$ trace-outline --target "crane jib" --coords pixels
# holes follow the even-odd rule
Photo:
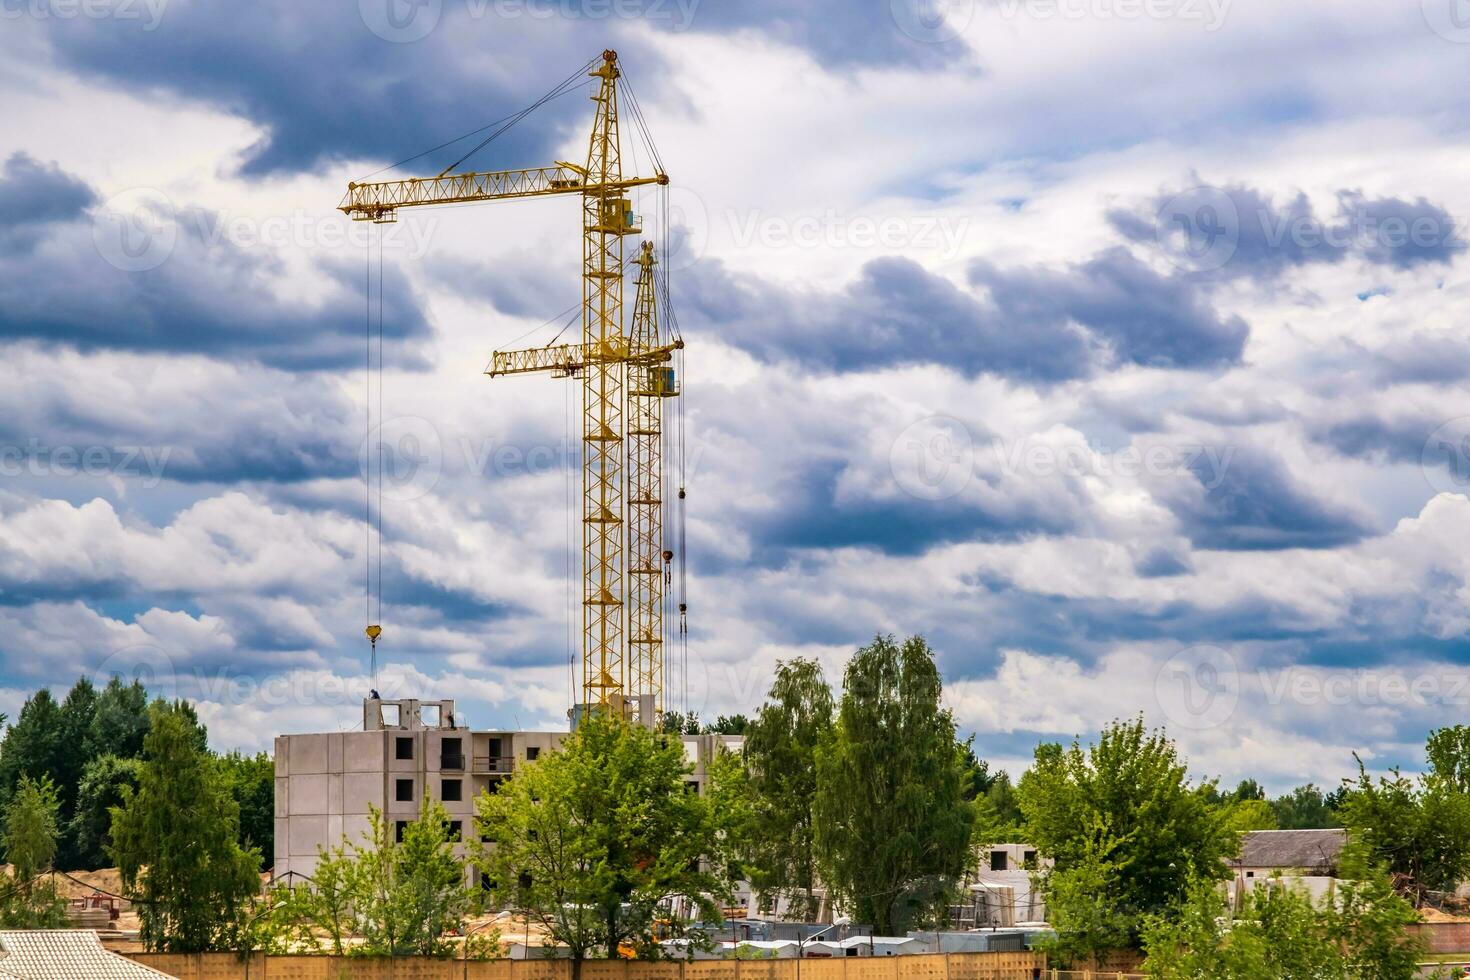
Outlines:
[[[461,174],[380,182],[351,183],[338,209],[357,220],[375,220],[401,207],[462,203],[575,193],[594,197],[605,196],[636,187],[669,182],[666,174],[593,183],[587,183],[581,169],[561,165],[531,169]]]

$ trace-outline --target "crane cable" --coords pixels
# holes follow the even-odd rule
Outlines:
[[[579,703],[573,637],[574,603],[573,594],[574,515],[572,440],[572,397],[573,385],[569,383],[564,388],[564,488],[565,560],[566,648],[570,704],[575,705]]]
[[[372,172],[358,179],[359,183],[365,182],[370,178],[399,167],[486,131],[495,127],[504,127],[469,152],[466,157],[476,152],[512,126],[531,111],[542,106],[575,90],[575,86],[567,87],[564,82],[529,106],[493,121],[483,126]],[[593,58],[579,71],[584,72],[597,60]],[[463,161],[463,157],[444,172]]]
[[[506,118],[492,133],[455,161],[445,168],[438,176],[444,177],[470,157],[501,136],[533,112],[554,99],[573,91],[580,82],[585,79],[588,71],[597,59],[590,60],[561,82],[552,90],[528,106]]]
[[[687,527],[686,521],[687,463],[684,399],[682,392],[676,400],[674,435],[677,457],[678,485],[675,516],[677,561],[679,568],[678,599],[678,617],[682,710],[687,714],[689,709],[688,660]],[[660,322],[668,326],[670,340],[680,341],[682,337],[673,308],[670,281],[671,258],[668,248],[671,237],[672,211],[667,183],[657,187],[659,249],[664,259],[664,272],[655,271],[655,302],[661,301]],[[658,174],[667,173],[627,71],[624,67],[621,71],[635,132],[643,139]],[[684,379],[684,352],[681,346],[675,353],[675,377]]]
[[[365,434],[363,464],[365,489],[365,609],[367,625],[364,631],[370,642],[370,673],[374,695],[378,689],[378,667],[376,645],[381,634],[382,596],[382,462],[381,457],[383,326],[383,307],[382,236],[369,230],[366,243],[365,298],[366,302],[365,359]],[[372,247],[375,238],[378,246],[378,425],[376,431],[373,422],[373,299],[372,280],[373,262]],[[374,573],[373,538],[373,522],[375,511],[377,518],[377,607],[375,616],[373,583]],[[375,502],[374,473],[374,456],[376,456],[377,482]]]

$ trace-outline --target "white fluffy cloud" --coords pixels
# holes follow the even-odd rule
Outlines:
[[[1016,769],[1039,738],[1068,738],[1135,711],[1171,727],[1200,771],[1280,786],[1344,775],[1356,750],[1373,766],[1413,763],[1425,730],[1463,715],[1445,689],[1470,655],[1466,556],[1470,349],[1457,329],[1470,300],[1459,251],[1413,265],[1366,246],[1328,255],[1276,242],[1207,275],[1159,246],[1157,200],[1200,182],[1333,221],[1344,200],[1470,214],[1465,148],[1443,132],[1465,100],[1450,78],[1465,49],[1433,31],[1415,6],[1310,3],[1297,8],[1236,0],[1216,23],[1122,18],[1081,2],[1050,18],[1028,4],[976,4],[956,42],[927,48],[881,18],[844,20],[845,57],[761,6],[681,35],[636,22],[614,24],[675,187],[676,218],[693,243],[670,264],[688,347],[690,656],[675,644],[672,704],[713,715],[754,709],[779,658],[816,655],[836,683],[848,652],[877,632],[926,633],[938,652],[957,716],[984,754]],[[155,70],[125,58],[126,35],[21,21],[0,44],[29,68],[0,139],[0,163],[23,151],[72,212],[0,245],[14,292],[0,291],[0,467],[0,709],[31,688],[123,665],[193,698],[220,744],[264,748],[274,732],[351,726],[368,685],[363,581],[375,540],[363,521],[364,380],[355,333],[364,239],[333,210],[345,182],[382,167],[381,139],[341,132],[322,91],[284,105],[242,69],[225,83],[189,75],[211,49],[192,12],[158,28],[177,57]],[[575,393],[541,379],[485,380],[484,360],[576,300],[576,209],[569,201],[403,215],[385,250],[400,346],[389,358],[383,398],[398,475],[384,505],[382,690],[462,699],[475,722],[530,727],[564,722],[576,603],[568,604],[568,440]],[[111,196],[140,186],[161,192],[181,243],[161,274],[119,274],[88,241]],[[460,72],[480,22],[415,47],[379,44],[350,11],[334,32],[349,88],[390,60],[417,107],[442,99],[411,67],[438,51]],[[1232,712],[1196,726],[1182,684],[1223,653],[1236,681]],[[514,152],[582,153],[582,107],[549,138],[516,143]],[[587,25],[514,25],[525,42],[569,50]],[[507,99],[530,77],[493,59],[474,77]],[[242,68],[278,49],[274,34],[238,42]],[[1071,340],[1083,354],[1049,375],[1015,368],[1068,358]],[[1443,687],[1399,696],[1395,681],[1427,677]],[[64,336],[35,328],[60,310],[70,317]]]

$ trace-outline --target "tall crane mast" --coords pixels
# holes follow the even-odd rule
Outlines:
[[[674,552],[665,548],[663,528],[663,400],[679,394],[674,371],[658,360],[630,362],[628,374],[628,428],[630,459],[628,487],[629,534],[629,559],[628,676],[634,690],[651,696],[655,712],[662,712],[664,691],[664,593]],[[638,268],[630,345],[637,351],[665,350],[658,315],[658,293],[654,270],[656,260],[651,242],[644,241],[636,259]]]
[[[581,343],[493,353],[488,376],[543,373],[582,381],[582,649],[581,688],[589,709],[611,711],[652,723],[663,708],[663,603],[671,555],[663,542],[662,400],[679,393],[669,363],[683,341],[660,336],[652,245],[645,242],[638,255],[639,270],[632,331],[623,329],[624,238],[643,231],[627,192],[636,187],[669,182],[661,170],[651,177],[625,177],[622,172],[616,51],[607,50],[591,77],[598,79],[595,116],[584,167],[560,160],[553,166],[507,171],[443,174],[436,177],[350,184],[339,209],[356,220],[393,221],[399,208],[573,194],[583,198]]]

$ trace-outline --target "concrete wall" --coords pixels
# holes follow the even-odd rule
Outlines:
[[[580,980],[1032,980],[1045,966],[1045,957],[1034,953],[978,953],[792,960],[664,962],[653,963],[598,960],[583,962]],[[402,957],[391,961],[315,956],[255,957],[249,962],[250,977],[288,980],[452,980],[466,976],[478,980],[572,980],[572,965],[569,961],[540,959],[469,962]],[[233,953],[185,954],[135,954],[130,958],[183,980],[246,980],[246,963]]]
[[[1409,926],[1411,932],[1415,933],[1426,942],[1429,952],[1433,954],[1466,954],[1470,959],[1470,922],[1433,922]]]
[[[369,828],[369,807],[381,808],[390,824],[416,819],[425,795],[439,800],[467,837],[473,833],[474,799],[529,760],[559,750],[567,732],[504,732],[420,727],[417,715],[404,714],[411,727],[317,734],[283,735],[275,739],[275,874],[293,872],[309,876],[314,872],[319,848],[332,849],[343,842],[358,842]],[[738,750],[744,739],[731,736],[684,736],[686,757],[695,770],[688,778],[702,790],[708,779],[708,763],[723,746]],[[458,738],[463,769],[441,769],[446,741]],[[445,799],[445,781],[458,782],[460,800]],[[377,712],[365,709],[365,719],[377,723]],[[401,780],[409,798],[398,799]],[[398,752],[401,739],[406,751]]]

